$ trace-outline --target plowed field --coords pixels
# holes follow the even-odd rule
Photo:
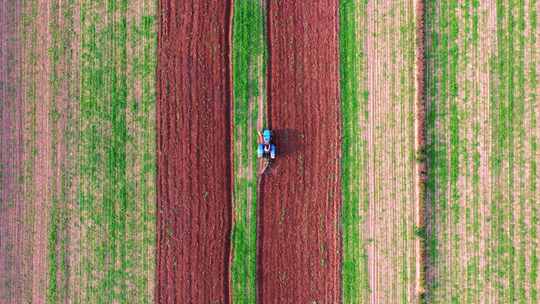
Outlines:
[[[263,175],[261,184],[259,246],[259,300],[263,303],[336,303],[340,298],[340,245],[338,217],[341,199],[339,167],[340,163],[340,139],[337,25],[337,2],[330,0],[310,3],[270,1],[268,13],[269,41],[269,93],[268,97],[269,123],[275,134],[275,142],[279,148],[279,157]]]
[[[231,106],[229,44],[230,8],[228,1],[194,1],[161,1],[160,13],[161,17],[159,31],[157,115],[158,147],[158,199],[157,301],[161,303],[229,303],[229,272],[230,248],[229,237],[231,226],[231,189],[230,112]]]

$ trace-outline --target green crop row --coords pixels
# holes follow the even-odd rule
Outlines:
[[[531,157],[529,163],[530,171],[528,176],[529,192],[529,196],[526,200],[531,207],[530,238],[530,273],[528,278],[532,286],[530,293],[530,298],[532,303],[538,302],[538,292],[536,287],[538,280],[538,257],[536,252],[538,244],[538,233],[537,229],[538,221],[538,210],[536,205],[537,187],[536,179],[538,175],[537,168],[537,157]],[[530,130],[537,130],[537,124],[536,118],[537,112],[537,71],[536,67],[538,63],[536,56],[537,56],[536,38],[537,32],[537,19],[536,0],[530,0],[528,10],[528,24],[530,29],[530,33],[526,47],[528,48],[530,60],[529,68],[526,72],[529,90],[526,94],[525,98],[529,100],[528,104],[530,125]],[[537,135],[533,131],[529,136],[529,145],[531,148],[530,155],[537,155],[537,149],[538,141]]]
[[[360,77],[366,66],[366,59],[363,46],[363,41],[365,33],[360,26],[361,21],[366,19],[366,9],[367,1],[348,0],[341,1],[339,6],[340,26],[339,38],[340,50],[340,91],[342,123],[342,162],[341,166],[342,190],[343,197],[341,214],[343,259],[342,264],[342,295],[344,303],[361,303],[369,297],[369,287],[367,265],[367,255],[363,237],[360,232],[360,227],[365,219],[361,217],[361,213],[366,215],[369,202],[367,183],[360,177],[367,169],[367,142],[361,137],[360,121],[362,116],[367,121],[367,109],[368,95],[364,75],[361,81]]]
[[[232,56],[233,90],[234,99],[233,114],[234,130],[233,134],[234,160],[234,181],[233,204],[234,220],[231,239],[232,243],[232,263],[231,267],[232,295],[234,303],[255,303],[257,286],[257,225],[258,173],[256,153],[257,137],[258,119],[265,120],[265,113],[266,63],[267,57],[266,34],[266,9],[261,2],[257,1],[235,1],[233,11]],[[258,99],[263,99],[263,108],[259,106]]]

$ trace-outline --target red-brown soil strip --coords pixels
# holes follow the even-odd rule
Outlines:
[[[231,213],[231,181],[230,118],[231,106],[229,53],[230,1],[222,0],[161,0],[159,4],[158,56],[157,79],[157,198],[158,202],[157,227],[157,274],[156,303],[230,303],[229,276]]]
[[[339,211],[341,200],[340,177],[340,137],[338,35],[337,1],[333,0],[318,1],[269,1],[268,18],[270,57],[269,62],[269,125],[273,128],[279,156],[262,177],[259,215],[258,282],[258,303],[339,303],[341,298],[340,283],[340,256]]]
[[[24,262],[25,252],[22,248],[24,241],[24,202],[22,186],[20,182],[23,171],[23,112],[22,91],[20,75],[21,67],[20,48],[21,42],[19,28],[21,21],[21,1],[0,1],[0,139],[0,303],[18,303],[23,302],[24,277]]]

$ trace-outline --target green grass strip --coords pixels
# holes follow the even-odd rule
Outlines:
[[[538,211],[536,199],[537,187],[537,164],[535,155],[537,155],[537,135],[531,131],[529,139],[531,148],[529,165],[530,169],[528,184],[529,186],[529,198],[527,203],[531,208],[530,238],[531,242],[530,247],[530,274],[529,278],[530,282],[530,295],[531,303],[538,303],[538,298],[537,284],[538,276],[538,256],[537,252],[538,240],[538,233],[537,229],[538,221]],[[527,46],[531,52],[529,56],[530,60],[528,72],[529,91],[527,95],[530,112],[529,116],[530,122],[529,130],[536,130],[537,124],[536,118],[537,96],[537,80],[536,67],[537,63],[536,58],[537,53],[536,40],[537,17],[536,0],[530,0],[528,10],[529,14],[528,18],[530,31],[529,40]]]
[[[426,234],[426,251],[428,268],[437,269],[439,258],[439,242],[437,230],[437,224],[440,220],[437,211],[437,201],[436,197],[439,180],[437,173],[439,169],[438,136],[437,130],[438,110],[438,104],[436,101],[438,94],[438,84],[437,77],[439,68],[438,53],[440,46],[440,32],[437,28],[438,20],[440,15],[438,11],[437,3],[429,0],[426,4],[426,15],[425,20],[426,36],[429,42],[426,46],[425,50],[426,54],[426,93],[427,100],[426,119],[426,159],[428,167],[426,185],[426,207],[428,203],[430,212],[426,219],[429,229]],[[427,281],[427,302],[436,298],[440,288],[440,283],[435,279]]]
[[[107,243],[111,242],[104,209],[111,207],[104,206],[105,194],[111,182],[107,178],[105,174],[109,164],[105,162],[105,151],[107,144],[111,139],[108,131],[112,127],[107,123],[109,114],[107,106],[110,102],[109,91],[111,67],[106,62],[110,55],[106,53],[111,47],[107,35],[102,32],[106,30],[110,31],[110,20],[101,15],[104,9],[98,10],[103,3],[94,3],[90,2],[82,2],[81,15],[82,31],[81,78],[81,94],[80,117],[81,121],[80,172],[81,187],[80,192],[81,216],[81,225],[88,228],[81,238],[84,249],[83,262],[83,280],[88,285],[84,287],[85,292],[83,302],[91,303],[100,302],[110,302],[113,297],[108,278],[106,274],[109,267],[112,253],[106,248]],[[99,294],[93,290],[100,290]]]
[[[515,183],[514,178],[515,156],[516,152],[515,145],[515,125],[516,85],[516,65],[515,60],[516,56],[514,38],[515,19],[514,12],[516,5],[515,0],[509,0],[508,7],[508,42],[507,46],[508,50],[508,92],[507,122],[508,130],[508,169],[508,196],[505,207],[508,219],[508,238],[506,246],[506,250],[508,255],[507,266],[507,278],[509,283],[508,290],[508,303],[516,303],[516,294],[515,289],[516,285],[515,278],[515,249],[514,245],[515,233],[515,220],[513,204],[515,203]]]
[[[48,55],[50,63],[51,74],[49,76],[49,84],[51,88],[51,100],[45,101],[49,106],[49,115],[48,120],[50,124],[51,148],[51,153],[49,163],[53,173],[57,168],[58,138],[58,120],[57,99],[59,96],[59,77],[58,66],[60,62],[61,47],[59,44],[60,36],[58,15],[59,5],[58,1],[51,1],[50,5],[51,13],[51,19],[48,25],[51,35],[51,44]],[[50,212],[48,235],[48,270],[49,280],[47,288],[47,303],[56,303],[58,300],[58,284],[57,280],[58,274],[58,260],[57,251],[59,226],[60,222],[59,219],[60,205],[58,194],[57,180],[54,175],[50,182],[51,207]]]
[[[92,291],[98,287],[93,284],[97,279],[95,272],[102,269],[103,265],[96,265],[95,256],[97,234],[105,236],[101,231],[101,224],[100,217],[95,215],[100,208],[99,204],[103,190],[100,184],[102,170],[99,162],[101,158],[101,147],[104,141],[101,135],[100,125],[101,125],[99,112],[102,112],[102,96],[98,95],[103,91],[96,88],[104,88],[104,82],[101,70],[101,52],[98,52],[97,29],[98,20],[92,6],[92,1],[82,1],[80,10],[81,22],[81,32],[80,71],[81,75],[80,86],[80,111],[79,115],[80,125],[80,136],[78,161],[79,167],[79,183],[78,196],[81,227],[82,231],[79,245],[81,250],[81,289],[85,291],[80,295],[79,301],[84,303],[105,302],[101,295],[93,295]],[[95,232],[87,228],[96,225]]]
[[[259,0],[253,1],[242,0],[234,2],[232,49],[232,59],[234,106],[233,116],[234,124],[234,188],[233,203],[234,221],[232,229],[232,264],[231,268],[232,290],[232,295],[234,303],[256,303],[257,251],[257,183],[258,171],[255,150],[258,142],[257,131],[257,120],[260,115],[264,116],[265,108],[259,108],[258,98],[264,98],[266,70],[266,20],[265,8]]]
[[[342,141],[342,184],[343,198],[341,214],[343,259],[342,264],[342,294],[344,303],[361,303],[366,302],[370,293],[367,269],[367,255],[363,238],[360,233],[363,220],[362,214],[366,214],[369,201],[366,180],[363,175],[367,173],[367,142],[362,136],[361,121],[367,121],[367,107],[368,93],[366,88],[365,79],[360,77],[366,66],[366,60],[363,45],[363,40],[365,36],[365,29],[360,27],[359,22],[363,20],[365,25],[367,1],[345,0],[340,2],[339,10],[340,22],[339,40],[340,46],[340,77],[341,99],[342,127],[343,136]]]
[[[464,106],[462,120],[462,134],[464,134],[462,141],[462,151],[463,167],[467,188],[472,188],[473,192],[475,187],[471,187],[473,177],[473,173],[471,169],[474,147],[474,138],[469,138],[468,133],[470,132],[474,134],[474,128],[475,124],[474,117],[475,112],[473,108],[476,103],[471,99],[474,81],[473,79],[463,79],[463,89],[464,96],[463,100]],[[472,30],[473,19],[471,14],[472,1],[466,1],[460,9],[462,16],[462,22],[459,24],[462,29],[462,48],[460,48],[460,69],[465,70],[473,63],[471,59],[474,55],[474,49],[471,48]],[[470,259],[467,261],[465,270],[466,276],[465,286],[469,287],[464,290],[464,303],[473,303],[478,292],[476,281],[478,270],[477,260],[475,254],[472,254]],[[473,217],[473,204],[465,204],[465,217],[466,235],[470,236],[474,236]],[[474,202],[474,193],[471,195],[465,192],[464,197],[466,202]],[[474,242],[470,242],[465,239],[466,249],[474,247]],[[461,255],[462,248],[458,245],[456,249],[457,255]]]
[[[105,188],[103,202],[105,227],[108,238],[107,242],[102,243],[104,250],[103,255],[105,267],[105,278],[101,282],[104,289],[109,291],[108,301],[118,301],[125,304],[126,280],[125,242],[126,238],[126,211],[128,203],[127,192],[126,160],[127,128],[126,120],[127,98],[127,82],[126,78],[127,60],[126,40],[127,36],[126,22],[127,0],[107,2],[107,20],[110,22],[103,31],[105,42],[103,46],[108,48],[103,50],[106,54],[105,67],[105,75],[108,86],[108,92],[106,108],[107,114],[105,119],[111,127],[107,135],[108,141],[104,147],[106,164],[105,173]]]
[[[525,190],[525,154],[524,150],[526,130],[524,125],[525,115],[525,66],[524,62],[525,44],[525,0],[518,0],[518,19],[517,23],[518,27],[518,52],[517,56],[518,64],[517,75],[518,79],[517,90],[518,95],[516,108],[517,112],[516,122],[517,124],[519,145],[518,158],[518,176],[520,177],[519,192],[519,208],[518,222],[519,244],[517,244],[518,252],[517,264],[518,266],[517,284],[518,290],[517,299],[519,303],[527,303],[527,298],[525,284],[527,281],[526,272],[527,274],[526,257],[525,249],[527,245],[527,239],[525,217],[526,217],[525,206],[526,201]]]
[[[496,250],[492,260],[495,265],[495,274],[498,279],[494,281],[499,299],[511,303],[515,303],[515,288],[514,267],[515,253],[513,241],[514,237],[514,220],[512,204],[514,200],[514,160],[515,156],[514,145],[514,115],[515,93],[514,66],[514,16],[513,12],[514,4],[511,0],[505,5],[504,1],[497,1],[497,64],[496,75],[499,85],[496,94],[496,103],[491,103],[494,107],[496,121],[492,129],[495,145],[493,160],[493,175],[496,179],[492,207],[492,211],[496,219],[493,229],[496,240]]]
[[[458,87],[458,81],[457,77],[460,64],[459,49],[463,46],[458,44],[459,28],[459,23],[457,14],[458,6],[457,1],[451,1],[449,9],[449,53],[448,84],[449,94],[448,98],[450,119],[449,120],[449,132],[450,142],[449,157],[450,161],[449,168],[450,179],[449,204],[451,211],[450,215],[451,221],[446,228],[453,232],[451,241],[452,247],[449,251],[448,255],[454,259],[459,258],[459,237],[459,233],[461,222],[461,215],[462,211],[459,202],[461,195],[458,185],[458,181],[460,174],[460,165],[461,151],[460,138],[459,134],[462,127],[460,121],[460,113],[464,107],[460,103],[458,92],[461,88]],[[451,296],[451,303],[459,303],[463,301],[464,292],[459,289],[462,274],[459,267],[448,267],[450,272],[449,275],[450,282],[453,286]]]
[[[133,188],[137,194],[132,203],[136,206],[133,213],[138,216],[138,220],[129,223],[137,233],[132,239],[134,243],[132,248],[127,248],[132,260],[136,261],[136,271],[129,280],[135,284],[136,293],[131,293],[128,298],[131,302],[150,303],[154,302],[153,290],[148,287],[154,285],[155,277],[155,259],[156,233],[155,229],[156,221],[156,187],[155,183],[156,173],[156,131],[155,106],[156,102],[155,89],[156,76],[155,72],[157,63],[156,55],[157,47],[156,16],[157,4],[153,1],[144,1],[144,5],[141,9],[141,15],[132,26],[131,39],[132,49],[136,49],[136,45],[142,45],[141,50],[130,65],[134,68],[132,86],[140,79],[141,93],[140,99],[134,98],[130,105],[132,115],[135,119],[134,125],[140,130],[141,140],[132,144],[132,152],[135,158],[140,164],[140,171],[133,170],[136,177],[133,182]]]
[[[438,16],[440,39],[440,43],[435,51],[439,75],[436,79],[437,83],[433,102],[437,103],[435,116],[440,126],[434,133],[436,137],[433,141],[436,142],[436,146],[437,162],[435,171],[437,183],[434,202],[436,203],[434,210],[437,214],[440,220],[436,223],[440,230],[438,236],[441,244],[447,244],[449,235],[449,225],[448,221],[449,203],[448,195],[449,191],[448,187],[449,183],[449,159],[448,154],[449,144],[447,139],[448,135],[449,115],[449,86],[449,79],[450,75],[449,70],[450,46],[450,8],[448,2],[444,1],[440,3],[440,15]],[[451,274],[452,268],[447,265],[441,264],[439,270],[440,297],[442,301],[450,302],[451,295],[448,291],[448,286],[451,281]]]
[[[426,48],[426,90],[427,98],[426,127],[426,159],[429,170],[426,185],[426,191],[430,212],[427,219],[428,223],[427,240],[426,245],[428,269],[432,268],[439,275],[428,282],[427,301],[448,303],[452,301],[451,295],[448,291],[449,286],[452,282],[452,268],[444,264],[444,260],[439,255],[442,250],[447,250],[440,244],[447,244],[451,225],[448,221],[448,216],[452,214],[452,197],[447,197],[455,193],[452,189],[452,183],[456,179],[449,170],[458,165],[459,156],[452,153],[456,148],[459,133],[451,128],[458,120],[457,110],[454,106],[457,87],[455,66],[458,56],[454,39],[457,35],[457,25],[455,15],[455,3],[428,1],[426,5],[426,28],[429,32]]]
[[[507,4],[503,1],[497,1],[497,57],[495,61],[497,65],[494,71],[500,85],[489,94],[493,95],[491,103],[494,114],[492,122],[493,152],[491,156],[492,170],[494,181],[492,185],[493,197],[491,204],[491,212],[495,219],[492,223],[492,232],[495,239],[495,247],[490,258],[490,262],[494,268],[493,274],[495,279],[493,281],[499,300],[514,303],[513,268],[513,257],[512,230],[509,225],[512,220],[509,207],[511,194],[507,197],[503,194],[514,190],[510,187],[513,183],[513,109],[514,98],[513,77],[513,24],[512,3]]]
[[[438,153],[439,169],[437,173],[439,181],[437,192],[437,197],[439,201],[439,205],[435,212],[440,213],[440,218],[441,244],[448,244],[449,233],[451,225],[448,221],[451,204],[449,197],[451,193],[451,189],[448,190],[452,172],[448,172],[451,164],[451,156],[449,160],[449,149],[452,143],[448,141],[449,125],[451,118],[449,114],[451,103],[449,103],[451,95],[450,79],[451,75],[449,70],[453,68],[449,66],[451,55],[450,50],[451,38],[450,3],[442,1],[440,9],[441,13],[439,23],[441,34],[441,41],[440,48],[437,52],[439,63],[440,71],[438,99],[438,112],[437,114],[441,128],[438,135]],[[450,302],[453,295],[448,290],[452,283],[451,278],[453,268],[448,265],[442,264],[440,270],[441,296],[444,301]],[[451,248],[447,247],[442,247],[446,255],[451,254]]]
[[[472,225],[474,249],[476,253],[473,259],[473,263],[471,269],[471,276],[474,276],[475,287],[475,299],[477,302],[482,288],[481,276],[479,275],[480,261],[480,241],[481,237],[480,224],[480,149],[479,151],[480,143],[479,139],[481,124],[479,116],[480,102],[480,92],[476,85],[474,85],[474,90],[473,111],[472,115],[475,115],[473,130],[472,161],[473,166],[472,179],[473,194],[472,203],[472,207],[473,221]],[[473,11],[471,20],[472,26],[471,43],[474,54],[474,62],[476,66],[479,57],[479,31],[478,27],[479,19],[479,15],[478,11],[479,5],[479,0],[473,0],[472,3]]]

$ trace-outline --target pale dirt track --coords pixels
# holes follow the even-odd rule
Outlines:
[[[416,136],[415,122],[416,96],[415,17],[416,19],[414,2],[399,2],[385,1],[381,3],[369,2],[367,6],[367,29],[365,43],[367,62],[367,87],[369,92],[367,125],[369,193],[369,206],[363,230],[367,245],[367,258],[371,293],[369,303],[389,303],[397,301],[414,301],[418,300],[417,287],[417,263],[420,249],[414,237],[414,227],[418,219],[417,182],[417,165],[414,157]]]
[[[2,146],[2,214],[0,221],[2,239],[0,251],[1,267],[8,274],[0,288],[2,299],[16,303],[24,301],[42,303],[46,300],[48,264],[47,260],[48,222],[50,206],[50,185],[52,178],[57,179],[60,172],[53,172],[51,166],[52,157],[50,137],[52,133],[49,123],[49,103],[50,97],[48,49],[50,45],[48,27],[49,17],[47,13],[40,14],[36,20],[24,26],[21,18],[27,15],[31,8],[18,1],[7,3],[3,0],[2,5],[2,21],[2,32],[8,35],[2,38],[2,43],[6,45],[2,66],[7,68],[6,73],[2,73],[3,103],[2,111],[3,135]],[[34,101],[29,96],[29,89],[36,88],[35,95],[40,101],[34,109]],[[43,1],[37,2],[37,9],[42,12],[47,12],[47,3]],[[31,55],[36,55],[35,62],[30,62]],[[35,137],[31,132],[38,130]]]
[[[50,20],[50,11],[48,8],[48,1],[43,0],[38,2],[38,9],[40,13],[38,16],[37,24],[42,25],[37,27],[37,47],[36,54],[38,54],[36,75],[37,75],[36,85],[40,92],[38,96],[40,102],[36,102],[36,121],[37,153],[34,171],[35,185],[36,192],[34,210],[41,210],[40,215],[35,217],[33,241],[34,245],[33,253],[32,272],[33,279],[32,290],[33,295],[32,300],[33,303],[41,303],[45,302],[47,293],[47,282],[48,264],[48,242],[49,214],[51,207],[51,193],[53,192],[51,180],[55,178],[51,162],[53,157],[52,152],[51,136],[53,132],[49,118],[49,114],[51,98],[51,93],[49,84],[50,66],[49,56],[47,54],[47,50],[51,43],[51,39],[49,29],[46,25]]]

